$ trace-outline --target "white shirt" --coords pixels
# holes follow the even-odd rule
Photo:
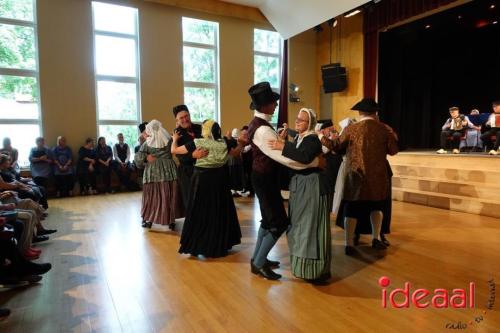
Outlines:
[[[500,115],[499,114],[493,113],[489,116],[487,123],[486,121],[486,125],[488,125],[492,127],[500,127],[500,124],[496,124],[496,116]]]
[[[292,169],[297,170],[301,170],[318,166],[318,158],[315,158],[311,163],[306,165],[293,160],[286,157],[282,155],[282,151],[276,150],[271,149],[268,145],[268,141],[276,140],[278,139],[278,135],[274,129],[268,126],[261,126],[254,132],[253,142],[265,155],[277,162]],[[265,120],[268,122],[270,121],[272,116],[256,111],[255,110],[254,116]]]
[[[128,163],[130,159],[130,148],[127,144],[127,157],[125,161],[121,161],[121,160],[118,155],[117,148],[116,150],[116,145],[113,145],[113,151],[114,159],[120,162],[124,163]],[[118,144],[122,147],[123,147],[124,144]]]

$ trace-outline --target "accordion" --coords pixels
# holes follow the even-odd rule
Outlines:
[[[500,114],[493,114],[491,120],[491,127],[494,128],[500,128]]]

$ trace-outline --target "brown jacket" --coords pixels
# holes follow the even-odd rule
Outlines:
[[[389,126],[373,119],[367,119],[348,126],[339,138],[333,140],[323,137],[321,141],[323,145],[336,152],[346,151],[346,177],[344,191],[344,199],[351,201],[367,200],[372,201],[378,201],[386,199],[390,190],[389,176],[386,161],[386,154],[394,155],[398,152],[397,141],[397,136]]]

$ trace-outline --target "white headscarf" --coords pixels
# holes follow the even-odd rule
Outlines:
[[[317,117],[314,110],[306,108],[301,108],[298,113],[303,112],[307,113],[309,117],[309,121],[307,130],[301,135],[298,135],[296,147],[300,146],[301,142],[302,142],[303,138],[309,135],[316,135],[315,129],[317,122]]]
[[[171,138],[171,136],[168,131],[163,128],[161,123],[157,120],[151,120],[146,126],[145,132],[149,136],[146,138],[146,142],[149,147],[156,148],[162,148],[168,145]]]

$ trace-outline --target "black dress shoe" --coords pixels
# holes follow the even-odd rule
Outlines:
[[[351,246],[345,246],[345,255],[351,256],[355,254],[355,248]]]
[[[262,268],[258,269],[257,274],[269,280],[277,280],[281,278],[282,276],[282,275],[275,273],[271,268],[266,265],[265,264]]]
[[[41,242],[49,240],[49,237],[45,235],[36,235],[38,236],[34,236],[32,242],[35,243]]]
[[[151,229],[152,228],[152,224],[154,223],[151,222],[146,222],[145,227]]]
[[[280,267],[280,262],[278,261],[274,261],[266,259],[266,264],[268,267],[275,268]]]
[[[377,239],[373,239],[372,242],[372,248],[374,248],[378,250],[386,250],[387,248],[387,246],[381,241]]]
[[[381,235],[381,239],[382,243],[388,247],[389,245],[390,247],[390,243],[384,235]]]
[[[175,225],[176,225],[174,221],[172,224],[171,222],[168,226],[170,230],[174,231],[175,229]]]
[[[37,235],[41,236],[44,235],[54,234],[53,233],[57,232],[57,229],[43,229],[39,231],[38,230]]]

